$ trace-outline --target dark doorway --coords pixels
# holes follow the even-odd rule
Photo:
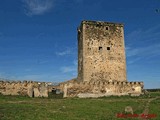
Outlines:
[[[32,97],[34,98],[35,97],[34,93],[34,89],[32,92]]]

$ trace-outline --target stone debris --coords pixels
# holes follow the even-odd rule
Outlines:
[[[126,106],[125,108],[125,112],[128,113],[129,113],[133,114],[133,110],[131,106]]]

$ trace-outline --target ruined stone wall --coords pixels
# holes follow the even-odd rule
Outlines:
[[[48,88],[46,83],[42,82],[25,81],[21,82],[22,81],[15,81],[17,82],[11,81],[13,82],[9,81],[0,81],[0,93],[4,95],[20,95],[24,96],[37,97],[48,97]]]
[[[78,37],[77,35],[78,39],[78,79],[76,80],[80,81],[83,80],[83,67],[84,69],[83,64],[83,33],[82,33],[84,30],[83,31],[84,27],[82,26],[81,25],[78,29]]]
[[[143,94],[142,89],[143,91],[143,82],[110,82],[104,81],[98,80],[100,81],[95,80],[97,81],[93,81],[87,82],[88,81],[78,82],[69,82],[62,85],[60,86],[63,86],[64,97],[79,97],[83,98],[90,97],[98,97],[114,95],[119,95],[117,96],[126,95],[133,95],[140,96],[138,95]]]
[[[66,97],[79,97],[83,98],[90,97],[98,97],[114,95],[118,96],[123,95],[134,95],[138,96],[143,93],[143,82],[127,82],[126,75],[126,59],[125,54],[124,35],[123,26],[122,24],[94,21],[83,21],[78,29],[78,77],[79,78],[68,81],[61,83],[60,84],[57,88],[62,90],[63,92],[63,96]]]
[[[112,81],[126,81],[126,61],[125,54],[124,37],[123,26],[122,24],[118,24],[105,22],[83,21],[79,29],[79,33],[78,33],[80,37],[77,39],[79,39],[78,50],[79,48],[78,55],[79,60],[78,63],[78,80],[81,81],[101,80]]]

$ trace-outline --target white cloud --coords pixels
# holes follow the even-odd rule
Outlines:
[[[42,59],[36,61],[38,62],[36,63],[41,64],[45,64],[49,62],[48,60],[40,60]]]
[[[128,61],[126,62],[129,64],[135,63],[136,62],[142,58],[138,57],[134,58],[136,59],[131,59]]]
[[[73,63],[76,67],[78,65],[78,61],[76,60],[74,60]]]
[[[135,49],[130,47],[129,46],[126,50],[127,57],[129,57],[137,55],[139,51],[139,49]]]
[[[60,70],[64,73],[72,72],[76,72],[77,70],[76,66],[63,66],[65,67],[61,67]]]
[[[67,55],[72,53],[69,49],[64,51],[58,52],[56,52],[56,55],[62,56]]]
[[[134,63],[142,59],[149,59],[156,56],[160,56],[160,43],[158,44],[153,44],[149,46],[144,47],[140,48],[142,47],[134,48],[132,47],[131,49],[131,47],[126,49],[126,53],[127,59],[128,60],[127,63],[130,64]]]
[[[61,72],[64,73],[72,73],[72,75],[77,75],[77,66],[78,68],[77,60],[74,60],[73,63],[73,65],[67,66],[62,66],[60,69]]]
[[[67,48],[63,51],[58,52],[54,53],[59,56],[70,55],[71,55],[75,54],[75,50],[76,52],[75,48]]]
[[[138,29],[134,31],[133,31],[126,36],[126,39],[128,44],[133,43],[131,44],[135,43],[134,44],[147,42],[151,41],[155,41],[155,40],[159,39],[160,33],[160,24],[158,25],[157,25],[147,29]]]
[[[37,15],[41,15],[49,11],[50,11],[53,6],[53,0],[24,0],[25,7],[26,15],[30,16]]]
[[[158,44],[153,44],[149,46],[144,47],[140,48],[142,47],[135,48],[131,48],[127,49],[127,57],[140,56],[145,57],[146,56],[150,56],[151,57],[156,55],[160,55],[160,43]]]
[[[160,25],[158,25],[148,29],[142,30],[139,29],[128,34],[126,38],[126,55],[128,59],[128,63],[131,64],[140,60],[140,59],[147,58],[151,58],[155,56],[159,56],[160,54],[160,44],[159,40],[160,36]]]

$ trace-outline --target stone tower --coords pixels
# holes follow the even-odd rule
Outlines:
[[[126,61],[125,52],[124,37],[123,24],[106,22],[96,21],[82,21],[81,24],[78,29],[78,81],[88,81],[95,80],[116,81],[127,81],[126,76]]]

